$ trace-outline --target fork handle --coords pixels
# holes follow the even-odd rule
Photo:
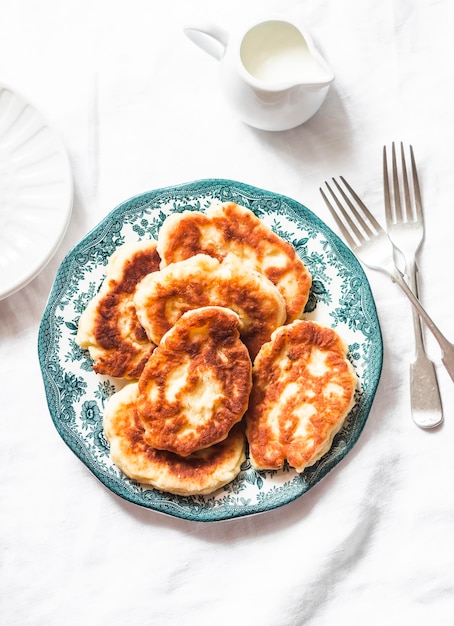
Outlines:
[[[454,381],[454,344],[448,341],[446,337],[441,332],[423,307],[418,299],[407,284],[401,273],[397,269],[393,272],[392,277],[408,298],[437,341],[442,351],[442,361],[452,380]]]
[[[415,336],[415,359],[417,360],[422,355],[426,355],[422,330],[421,319],[416,309],[413,306],[412,311],[413,321]],[[418,273],[418,269],[416,261],[410,262],[406,261],[407,275],[407,283],[410,287],[411,290],[418,300],[420,299],[419,292],[417,275]]]
[[[432,428],[439,425],[443,420],[443,410],[435,366],[428,356],[425,349],[420,317],[415,308],[412,308],[415,342],[415,359],[410,365],[410,384],[412,417],[415,424],[421,428]],[[407,262],[409,287],[419,300],[418,287],[418,268],[416,262]]]

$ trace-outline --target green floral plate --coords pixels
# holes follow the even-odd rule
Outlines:
[[[382,338],[373,298],[368,281],[355,256],[323,222],[304,206],[287,197],[229,180],[209,179],[149,192],[129,199],[115,209],[66,256],[58,272],[40,325],[38,351],[49,409],[56,428],[64,441],[101,482],[116,494],[129,501],[155,511],[190,520],[215,521],[245,516],[271,510],[286,504],[305,494],[345,457],[357,440],[366,422],[380,377],[382,364]],[[169,214],[186,210],[204,210],[213,199],[236,202],[249,208],[279,235],[291,243],[312,274],[313,285],[304,316],[336,328],[349,347],[349,356],[356,370],[360,383],[355,405],[344,426],[334,439],[331,449],[317,463],[300,474],[288,467],[278,471],[256,472],[246,459],[237,478],[225,487],[208,496],[180,497],[144,486],[125,477],[110,460],[108,444],[103,436],[102,419],[104,403],[117,389],[118,381],[94,374],[89,356],[74,343],[78,320],[88,302],[101,286],[108,257],[124,242],[157,236],[162,223]]]

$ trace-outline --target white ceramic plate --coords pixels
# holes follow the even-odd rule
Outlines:
[[[73,182],[69,161],[62,143],[37,110],[19,95],[7,87],[0,84],[0,300],[6,298],[25,286],[43,269],[56,251],[67,229],[73,205]]]
[[[382,364],[382,339],[374,302],[367,279],[355,256],[321,220],[305,207],[292,199],[237,182],[217,180],[204,180],[150,192],[130,199],[115,209],[68,254],[58,271],[40,327],[38,349],[49,409],[56,428],[66,443],[102,483],[118,495],[138,505],[181,518],[200,521],[216,521],[264,512],[283,505],[303,495],[343,459],[357,440],[367,419],[379,380]],[[80,315],[103,281],[107,261],[116,248],[125,242],[157,237],[161,225],[169,214],[186,210],[204,210],[213,199],[230,200],[248,207],[279,235],[291,243],[312,274],[313,284],[305,316],[336,328],[349,347],[349,355],[360,381],[355,405],[329,451],[315,464],[300,474],[288,467],[278,471],[256,472],[246,460],[238,477],[227,486],[208,496],[181,497],[143,486],[127,478],[110,460],[108,444],[103,435],[102,416],[105,402],[119,387],[117,381],[95,374],[88,354],[74,342]]]

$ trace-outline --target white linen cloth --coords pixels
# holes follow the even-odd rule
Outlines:
[[[440,328],[454,339],[452,278],[454,221],[453,4],[448,0],[288,0],[131,2],[1,0],[0,80],[25,96],[44,114],[65,142],[74,172],[75,200],[71,224],[56,255],[41,274],[23,290],[0,302],[0,543],[0,623],[10,626],[100,625],[104,626],[242,624],[269,626],[383,625],[449,626],[454,618],[454,385],[441,365],[438,347],[429,336],[428,345],[437,363],[445,417],[444,425],[431,433],[418,429],[411,421],[408,375],[413,339],[410,305],[395,285],[380,273],[366,270],[376,300],[385,346],[383,374],[366,427],[351,453],[310,492],[287,506],[256,516],[218,523],[191,522],[145,510],[118,498],[101,485],[59,437],[48,413],[37,355],[37,329],[55,274],[65,254],[112,209],[127,198],[149,190],[203,178],[229,178],[287,195],[305,204],[336,230],[318,191],[327,178],[343,174],[382,219],[381,147],[395,139],[414,144],[426,213],[426,240],[420,255],[421,297]],[[337,77],[321,110],[300,128],[280,133],[259,132],[240,122],[221,96],[217,62],[194,46],[183,34],[183,25],[207,19],[232,30],[247,19],[271,13],[301,17]]]

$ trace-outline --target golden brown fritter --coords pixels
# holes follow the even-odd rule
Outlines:
[[[333,329],[321,326],[315,322],[299,320],[277,330],[273,335],[271,341],[263,346],[254,363],[253,374],[253,387],[246,419],[246,432],[249,443],[251,464],[257,469],[278,469],[283,467],[285,460],[299,472],[311,465],[330,449],[334,435],[338,432],[354,403],[354,395],[357,379],[352,367],[346,357],[346,348],[339,336]]]
[[[206,307],[186,312],[164,336],[148,362],[139,380],[139,393],[137,408],[145,429],[144,438],[152,447],[173,452],[182,456],[187,456],[198,450],[208,447],[226,438],[233,425],[241,420],[247,408],[252,384],[252,366],[247,349],[239,337],[239,318],[232,310],[219,307]]]
[[[189,495],[209,494],[233,480],[238,474],[245,457],[245,438],[242,424],[235,425],[226,439],[219,443],[184,458],[170,452],[155,449],[148,444],[144,437],[144,428],[136,408],[138,389],[138,383],[129,383],[123,389],[112,396],[105,407],[103,425],[106,438],[110,444],[110,453],[112,460],[125,475],[134,480],[161,490],[184,496]]]
[[[160,259],[156,247],[156,241],[151,240],[138,243],[129,243],[119,247],[110,259],[106,269],[106,276],[99,292],[91,301],[79,319],[76,341],[83,349],[87,348],[94,363],[94,369],[97,373],[116,377],[133,379],[138,377],[155,346],[151,343],[138,319],[133,299],[136,286],[146,275],[159,270]]]
[[[189,211],[169,216],[161,227],[158,239],[158,249],[161,259],[161,268],[171,263],[181,261],[200,253],[207,254],[221,261],[229,254],[234,254],[243,264],[247,263],[264,275],[279,288],[286,302],[287,314],[286,323],[301,317],[308,299],[312,281],[309,272],[297,255],[293,246],[278,236],[250,210],[233,202],[220,203],[214,201],[205,213]]]
[[[240,334],[253,359],[263,343],[269,340],[272,332],[285,321],[286,315],[285,302],[279,290],[262,274],[243,264],[234,256],[226,257],[222,263],[213,257],[200,254],[183,261],[174,263],[144,278],[137,288],[134,301],[140,321],[152,342],[158,344],[162,337],[186,311],[205,306],[219,306],[229,308],[236,312],[240,319]]]

